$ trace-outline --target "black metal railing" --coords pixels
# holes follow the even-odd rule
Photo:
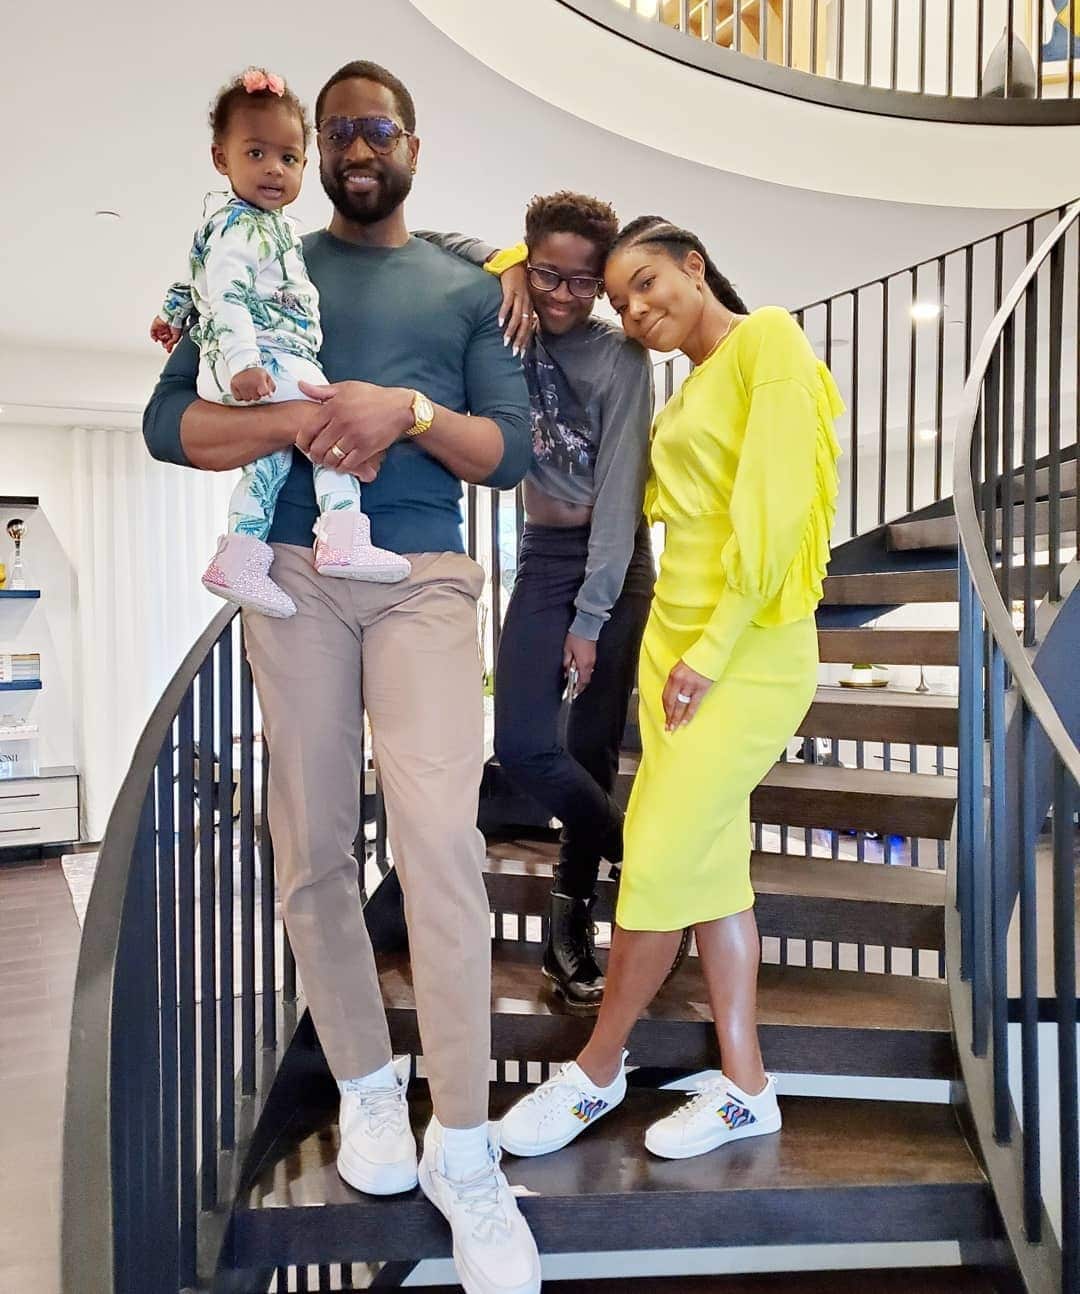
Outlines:
[[[1080,630],[1064,598],[1077,574],[1076,463],[1080,410],[1080,348],[1067,326],[1080,300],[1080,209],[1073,204],[1042,242],[1007,295],[979,347],[961,404],[955,452],[955,503],[962,545],[960,568],[960,778],[955,860],[949,880],[956,907],[947,914],[947,958],[960,973],[950,977],[956,1034],[971,1110],[991,1179],[1027,1288],[1033,1294],[1071,1294],[1080,1288],[1080,1146],[1078,1136],[1076,885],[1080,715],[1075,699]],[[1061,1156],[1056,1171],[1043,1170],[1048,1147]],[[1035,588],[1039,572],[1049,595],[1043,604]]]
[[[561,0],[565,5],[604,27],[680,62],[794,97],[880,114],[942,120],[1058,124],[1080,120],[1075,101],[1080,97],[1080,0],[1049,0],[1041,6],[1024,0],[974,0],[969,4],[922,0]]]
[[[86,918],[75,991],[65,1119],[63,1193],[63,1287],[84,1294],[160,1294],[203,1286],[222,1243],[244,1156],[261,1107],[298,1017],[295,963],[276,912],[272,842],[266,818],[267,757],[238,615],[228,607],[216,617],[186,657],[147,723],[108,823]],[[386,874],[385,836],[374,813],[360,814],[357,860]]]

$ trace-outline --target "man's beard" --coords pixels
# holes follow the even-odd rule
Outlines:
[[[412,188],[412,173],[406,170],[381,166],[376,168],[356,166],[348,168],[335,169],[331,174],[324,168],[320,168],[320,177],[325,192],[338,213],[346,220],[363,225],[378,223],[393,213],[405,201]],[[379,181],[377,187],[367,191],[352,191],[346,186],[344,176],[351,172],[372,175]]]

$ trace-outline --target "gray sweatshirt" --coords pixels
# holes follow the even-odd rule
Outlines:
[[[649,452],[649,435],[654,406],[652,371],[648,354],[612,323],[592,318],[561,337],[537,332],[524,354],[524,368],[529,391],[534,461],[527,476],[547,495],[569,504],[593,507],[585,575],[575,599],[576,614],[570,632],[595,642],[621,591],[641,519]],[[482,266],[498,249],[462,235],[415,231],[417,236],[438,242],[442,247]]]

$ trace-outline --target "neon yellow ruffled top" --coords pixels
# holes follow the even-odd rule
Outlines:
[[[722,674],[735,642],[749,623],[764,627],[787,625],[812,614],[821,598],[838,495],[837,463],[841,452],[832,425],[845,409],[834,380],[791,315],[779,307],[765,307],[750,314],[691,375],[654,421],[646,512],[651,521],[664,521],[667,532],[657,588],[657,609],[713,607],[701,637],[682,657],[691,668],[714,680]]]

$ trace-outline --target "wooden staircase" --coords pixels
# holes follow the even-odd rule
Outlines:
[[[783,1097],[784,1132],[698,1159],[675,1162],[653,1159],[642,1148],[643,1129],[681,1099],[658,1084],[720,1065],[702,975],[692,954],[658,995],[631,1036],[632,1090],[624,1106],[560,1155],[503,1162],[544,1253],[955,1240],[966,1257],[997,1253],[1001,1230],[992,1195],[943,1086],[932,1104],[905,1098],[904,1080],[956,1080],[947,985],[937,974],[919,978],[920,954],[938,968],[944,946],[945,879],[938,844],[951,834],[956,801],[953,777],[901,767],[846,767],[837,761],[846,746],[950,749],[957,741],[956,697],[888,688],[870,693],[822,687],[799,731],[810,754],[816,737],[832,739],[832,764],[790,758],[777,764],[751,797],[759,844],[751,862],[765,952],[759,987],[760,1028],[766,1066],[781,1076],[781,1091],[859,1080],[894,1080],[888,1101],[869,1083],[850,1100],[797,1094]],[[233,1222],[234,1257],[238,1267],[373,1260],[409,1264],[449,1253],[447,1228],[419,1194],[391,1199],[365,1198],[337,1178],[333,1092],[324,1090],[264,1154]],[[485,878],[493,916],[493,1118],[548,1066],[576,1055],[592,1027],[550,995],[538,970],[556,847],[553,834],[490,839]],[[992,1290],[997,1287],[981,1272],[945,1268],[937,1271],[663,1280],[649,1278],[640,1289],[752,1292]],[[416,1055],[421,1045],[394,873],[368,903],[394,1049]],[[819,632],[824,662],[955,665],[957,644],[954,630],[846,628]],[[905,571],[829,578],[824,604],[874,607],[955,599],[955,571]],[[613,919],[615,882],[601,879],[595,916],[602,929]],[[633,720],[620,774],[620,794],[626,795],[637,764]],[[430,1113],[425,1085],[416,1079],[411,1098],[418,1132]],[[913,974],[891,972],[895,950],[911,950]],[[595,1283],[551,1282],[550,1291],[592,1289]],[[882,841],[896,838],[892,864],[881,861]],[[883,952],[885,973],[867,970],[873,951]],[[764,847],[780,832],[781,848]]]

